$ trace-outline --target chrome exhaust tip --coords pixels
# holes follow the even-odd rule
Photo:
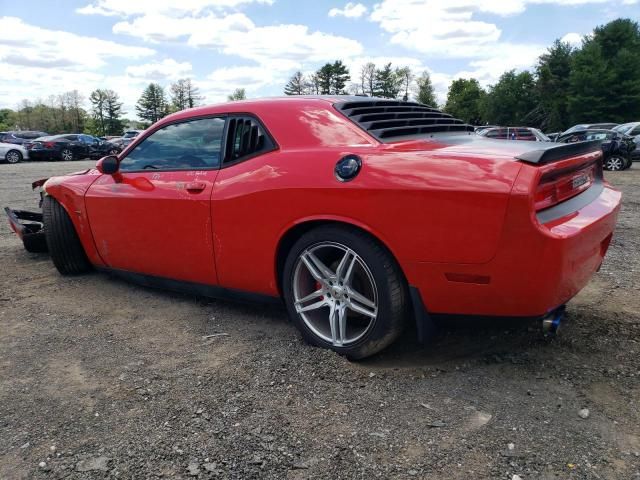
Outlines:
[[[567,306],[563,305],[550,312],[543,318],[542,323],[542,330],[545,335],[552,335],[557,333],[560,327],[561,323],[564,318],[566,307]]]

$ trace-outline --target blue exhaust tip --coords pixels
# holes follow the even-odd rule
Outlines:
[[[564,304],[549,313],[542,321],[542,326],[544,334],[555,334],[559,329],[561,323],[565,315],[566,307]]]

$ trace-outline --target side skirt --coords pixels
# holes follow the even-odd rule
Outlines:
[[[147,287],[204,297],[217,299],[228,300],[243,303],[282,305],[282,299],[278,297],[232,289],[229,289],[217,286],[178,280],[131,272],[123,270],[104,267],[97,267],[97,270],[134,283]]]

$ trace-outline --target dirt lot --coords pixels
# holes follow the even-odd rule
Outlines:
[[[409,334],[388,352],[361,363],[352,363],[332,353],[306,346],[280,309],[195,298],[141,288],[97,273],[77,278],[61,278],[46,255],[26,253],[5,223],[0,229],[0,478],[288,478],[351,478],[508,479],[640,479],[640,239],[640,164],[629,171],[607,175],[625,194],[619,226],[603,268],[589,286],[569,304],[567,322],[556,338],[544,338],[537,324],[443,325],[434,341],[426,347],[418,346]],[[35,179],[89,166],[94,162],[0,164],[0,205],[29,208],[37,204],[28,184]],[[583,407],[590,410],[586,420],[577,414]],[[229,335],[202,339],[213,332]]]

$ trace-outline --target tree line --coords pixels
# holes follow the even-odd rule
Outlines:
[[[413,95],[419,102],[435,106],[437,105],[434,88],[428,72],[424,71],[417,77],[409,67],[393,67],[391,62],[381,67],[376,66],[373,62],[367,63],[361,67],[357,82],[353,82],[348,68],[340,59],[332,63],[326,63],[315,72],[307,75],[300,71],[295,72],[285,86],[283,91],[287,95],[341,95],[348,94],[387,98],[398,98],[406,101]]]

